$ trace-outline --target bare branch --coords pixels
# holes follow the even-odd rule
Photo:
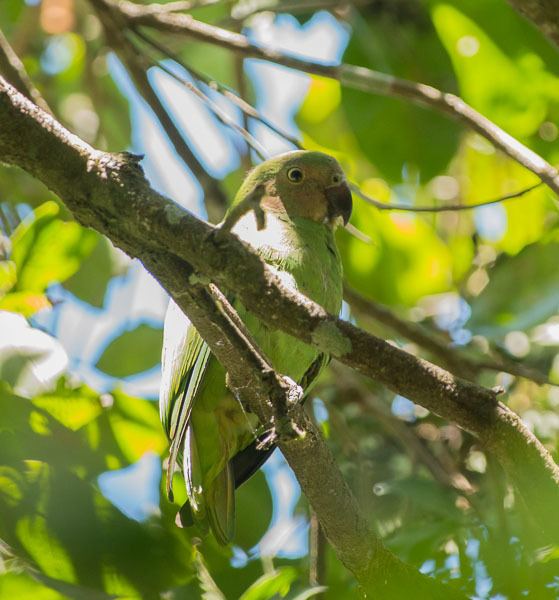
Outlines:
[[[164,64],[153,59],[146,53],[146,58],[150,60],[151,65],[162,70],[185,87],[202,101],[224,125],[230,128],[242,137],[249,147],[253,149],[262,160],[269,158],[264,148],[248,131],[245,127],[241,126],[224,111],[206,94],[199,89],[195,84],[180,76]]]
[[[452,372],[465,378],[474,381],[482,370],[490,370],[500,372],[504,372],[531,380],[540,385],[551,383],[546,375],[521,363],[488,356],[477,359],[470,356],[458,348],[451,346],[448,341],[438,335],[415,323],[403,320],[385,306],[365,298],[349,287],[344,286],[344,297],[355,310],[364,316],[368,316],[388,327],[395,332],[425,349]]]
[[[28,75],[22,62],[10,45],[7,39],[0,29],[0,73],[17,89],[41,108],[46,111],[52,113],[49,106],[33,83]]]
[[[162,14],[170,12],[176,12],[189,11],[206,6],[208,6],[219,2],[222,0],[176,0],[166,4],[154,3],[146,5],[145,10],[154,14]]]
[[[156,93],[147,75],[147,66],[142,62],[141,57],[123,33],[118,24],[113,18],[113,12],[107,8],[102,0],[89,0],[94,7],[101,21],[112,49],[116,52],[128,71],[137,89],[154,114],[164,130],[180,158],[200,183],[205,193],[205,201],[210,220],[216,222],[220,220],[227,206],[227,200],[217,181],[212,177],[194,154]]]
[[[535,174],[555,192],[559,194],[559,172],[544,159],[507,133],[455,95],[443,92],[431,86],[402,79],[363,67],[345,64],[324,64],[303,59],[251,43],[246,36],[198,21],[190,15],[146,13],[142,7],[126,0],[94,0],[96,4],[100,3],[112,9],[116,19],[120,18],[124,26],[145,25],[164,32],[178,34],[237,52],[245,56],[266,60],[312,74],[338,80],[342,85],[370,93],[400,98],[438,111],[464,124],[481,135],[514,160]]]
[[[499,203],[525,196],[528,193],[542,186],[543,182],[541,181],[533,185],[518,191],[495,198],[490,200],[473,203],[435,206],[431,207],[417,206],[413,206],[401,204],[390,204],[384,203],[364,193],[358,186],[354,184],[350,186],[353,192],[368,203],[380,210],[397,211],[404,211],[418,213],[434,213],[463,211]]]
[[[234,90],[227,86],[219,82],[208,77],[191,66],[186,64],[178,55],[165,46],[154,39],[139,28],[134,28],[133,31],[140,39],[166,57],[172,60],[182,67],[185,71],[191,74],[194,78],[208,86],[212,90],[218,92],[241,110],[246,117],[250,117],[262,123],[272,131],[296,147],[302,150],[302,147],[298,139],[281,130],[267,119]]]

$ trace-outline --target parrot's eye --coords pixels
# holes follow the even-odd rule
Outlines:
[[[295,167],[291,168],[287,171],[287,177],[291,182],[295,183],[299,183],[303,180],[304,176],[303,172],[300,168]]]
[[[337,174],[334,174],[332,177],[332,183],[335,184],[340,184],[342,180],[342,179],[341,175]]]

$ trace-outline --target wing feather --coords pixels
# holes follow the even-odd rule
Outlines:
[[[203,340],[194,327],[174,302],[170,302],[165,321],[165,334],[162,357],[162,378],[160,398],[160,409],[161,421],[170,440],[170,451],[167,470],[166,487],[168,497],[172,500],[172,478],[188,426],[196,394],[203,380],[211,354],[208,346]]]

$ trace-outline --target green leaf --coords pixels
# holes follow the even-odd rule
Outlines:
[[[58,383],[57,388],[51,393],[37,396],[32,400],[34,405],[39,407],[47,412],[59,421],[63,425],[74,431],[79,429],[99,416],[103,410],[100,401],[99,395],[86,385],[81,385],[77,387],[69,387],[62,378]]]
[[[152,368],[160,362],[160,355],[163,338],[162,329],[141,323],[137,328],[125,332],[108,344],[97,362],[96,367],[113,377],[122,378],[134,374],[143,372]]]
[[[122,273],[123,269],[116,258],[116,251],[107,238],[95,233],[96,239],[95,247],[89,256],[85,258],[79,270],[66,281],[64,287],[80,299],[98,308],[102,307],[108,284],[112,277]]]
[[[428,181],[447,166],[456,150],[459,137],[459,129],[455,123],[436,112],[422,108],[405,101],[378,96],[347,88],[342,88],[342,105],[348,122],[364,154],[383,176],[392,181],[400,181],[410,176],[413,180],[416,173],[422,181]],[[344,55],[344,62],[380,70],[388,74],[441,86],[446,89],[453,87],[453,81],[449,79],[450,68],[442,46],[433,34],[427,15],[407,23],[395,22],[387,19],[383,21],[374,13],[368,20],[357,16],[354,20],[354,32]]]
[[[53,282],[62,282],[77,271],[82,261],[94,248],[97,235],[74,222],[65,222],[58,218],[59,208],[56,203],[50,201],[37,208],[15,231],[12,237],[12,260],[16,264],[18,280],[15,289],[19,291],[42,292]]]
[[[0,384],[0,488],[0,530],[3,543],[9,546],[12,558],[3,562],[21,570],[21,566],[29,565],[44,584],[61,592],[64,597],[79,599],[100,599],[111,593],[121,597],[160,597],[166,590],[189,582],[194,575],[192,552],[187,533],[176,528],[171,517],[153,515],[153,521],[143,524],[130,520],[104,498],[92,483],[106,462],[105,452],[113,452],[111,440],[103,426],[104,417],[113,410],[108,408],[100,415],[97,436],[93,435],[93,422],[75,432],[66,428],[36,404],[11,394]],[[137,400],[134,408],[146,419]],[[59,596],[46,595],[46,600]],[[154,412],[153,404],[145,403]],[[20,598],[17,594],[6,598]]]
[[[113,404],[109,413],[109,423],[115,439],[122,453],[130,463],[136,462],[149,450],[161,455],[167,448],[167,440],[162,429],[156,403],[129,396],[118,389],[112,393]]]
[[[351,220],[354,225],[373,240],[373,244],[367,244],[351,236],[345,231],[340,231],[337,239],[344,261],[344,272],[349,284],[365,295],[387,304],[398,305],[413,305],[423,296],[447,291],[452,288],[452,257],[448,248],[438,236],[435,230],[422,218],[416,215],[380,212],[363,203],[356,204]],[[377,180],[364,181],[362,186],[365,191],[378,198],[387,186]]]
[[[17,269],[15,263],[12,261],[0,261],[0,298],[4,294],[8,292],[15,284],[17,280]]]
[[[279,594],[281,597],[285,597],[289,591],[292,584],[298,577],[298,573],[296,569],[292,567],[282,567],[269,573],[263,575],[242,594],[239,600],[270,600]]]
[[[262,471],[258,471],[236,491],[236,531],[234,541],[239,546],[248,551],[257,544],[265,533],[271,522],[273,505],[269,487]]]
[[[528,246],[515,256],[501,255],[494,267],[489,273],[490,279],[489,283],[481,293],[472,303],[472,314],[467,327],[477,334],[499,339],[511,331],[524,330],[545,321],[559,311],[559,269],[557,269],[557,258],[559,254],[559,243],[543,243]]]
[[[50,302],[45,294],[23,291],[25,292],[16,292],[8,293],[0,299],[0,310],[17,313],[25,317],[30,317],[39,311],[51,307]]]
[[[23,573],[9,573],[11,572],[0,575],[0,598],[11,598],[21,600],[65,600],[67,597],[56,591],[47,587],[38,581],[32,578],[29,574]]]
[[[550,100],[557,102],[559,98],[559,88],[556,77],[545,71],[543,61],[534,54],[524,55],[515,61],[501,50],[491,38],[472,20],[455,8],[447,4],[438,4],[433,11],[433,21],[440,37],[451,59],[460,84],[461,94],[465,100],[513,135],[518,136],[527,136],[536,132],[545,118]]]

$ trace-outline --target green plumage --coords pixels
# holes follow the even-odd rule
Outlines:
[[[182,464],[189,503],[181,512],[184,521],[191,518],[205,528],[207,523],[220,543],[227,544],[234,534],[234,489],[256,469],[269,454],[260,455],[253,445],[259,424],[255,416],[247,413],[225,386],[225,371],[183,313],[171,302],[166,319],[162,364],[163,370],[160,403],[161,419],[171,443],[169,463],[171,474],[176,463]],[[342,298],[342,267],[332,231],[342,215],[346,222],[349,217],[347,204],[349,192],[340,167],[333,158],[318,152],[292,152],[258,165],[247,177],[234,202],[239,203],[259,184],[266,186],[261,204],[266,217],[265,228],[258,230],[254,212],[249,212],[236,223],[233,232],[254,249],[287,286],[306,295],[334,315],[340,311]],[[237,303],[233,303],[259,346],[278,372],[308,388],[328,360],[314,348],[263,323]]]

